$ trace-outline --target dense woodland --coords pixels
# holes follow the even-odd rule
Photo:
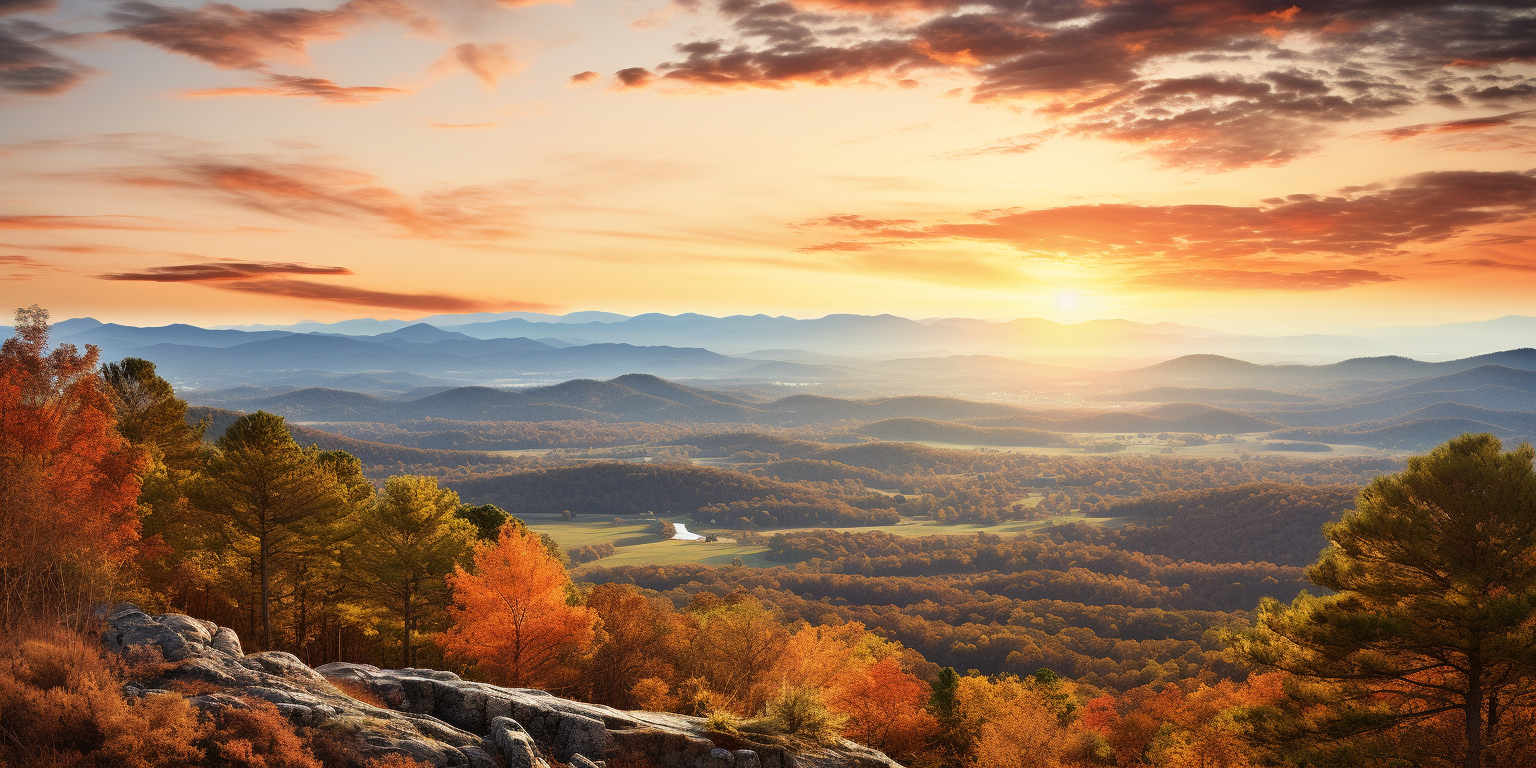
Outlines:
[[[598,703],[700,715],[718,732],[769,727],[784,738],[816,741],[838,733],[884,750],[914,768],[1145,765],[1212,768],[1269,765],[1531,766],[1536,671],[1536,475],[1529,446],[1506,452],[1490,435],[1466,436],[1405,464],[1381,459],[1020,454],[856,441],[787,430],[745,432],[608,424],[589,433],[644,446],[626,461],[576,452],[507,458],[306,430],[269,413],[192,412],[146,360],[99,361],[94,350],[49,346],[46,312],[18,311],[16,335],[0,348],[0,609],[0,763],[45,766],[309,766],[357,763],[336,736],[288,724],[268,709],[208,720],[177,692],[127,702],[118,690],[134,669],[108,661],[92,638],[97,606],[127,599],[148,609],[185,612],[237,629],[249,650],[288,650],[312,665],[334,660],[444,668],[498,684],[537,687]],[[602,568],[612,545],[570,548],[531,531],[514,515],[552,512],[597,516],[667,513],[765,544],[774,567],[684,565]],[[917,518],[948,524],[1068,517],[1035,533],[902,536],[859,527]],[[1123,528],[1088,525],[1081,516],[1119,518]]]

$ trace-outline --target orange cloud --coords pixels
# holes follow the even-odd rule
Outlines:
[[[0,229],[21,230],[63,230],[86,229],[128,230],[154,230],[170,228],[166,223],[154,218],[137,216],[68,216],[46,215],[16,215],[12,216],[0,216]]]
[[[1240,270],[1195,270],[1155,273],[1137,276],[1129,281],[1134,286],[1215,290],[1278,290],[1299,291],[1332,290],[1366,284],[1396,281],[1403,278],[1363,269],[1338,269],[1293,273]]]
[[[855,232],[867,242],[895,245],[952,240],[967,240],[1002,244],[1039,258],[1087,257],[1106,262],[1135,263],[1202,262],[1303,255],[1373,258],[1400,254],[1406,245],[1442,242],[1486,226],[1529,222],[1536,214],[1536,172],[1430,172],[1411,177],[1399,185],[1346,188],[1337,195],[1298,194],[1265,200],[1262,206],[1098,204],[1041,209],[1004,209],[972,213],[975,223],[921,225],[909,220],[886,220],[845,214],[803,223],[799,227],[818,226]],[[1290,280],[1300,287],[1314,287],[1319,281],[1369,278],[1365,274],[1346,270],[1280,278],[1266,271],[1262,279],[1271,282]],[[1233,272],[1175,270],[1181,279],[1241,281],[1248,278]],[[859,250],[846,241],[804,248],[808,251]]]

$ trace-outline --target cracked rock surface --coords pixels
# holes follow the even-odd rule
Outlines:
[[[154,678],[127,689],[129,695],[147,695],[179,681],[219,690],[188,698],[200,710],[246,706],[242,700],[258,699],[270,702],[296,724],[346,733],[365,757],[399,753],[441,768],[550,768],[550,761],[580,768],[607,768],[607,762],[634,768],[902,768],[882,753],[845,740],[832,747],[763,743],[745,737],[706,732],[702,718],[660,712],[626,711],[563,699],[540,690],[506,688],[465,680],[450,672],[424,669],[385,670],[367,665],[339,662],[312,669],[291,654],[279,652],[244,654],[238,636],[230,629],[179,614],[149,615],[131,605],[120,605],[108,613],[102,639],[108,649],[122,654],[137,646],[155,647],[171,667]],[[344,681],[367,690],[388,708],[372,706],[346,694],[332,682]]]

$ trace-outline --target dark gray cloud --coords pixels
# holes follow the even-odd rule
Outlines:
[[[40,44],[58,36],[57,32],[36,22],[23,20],[0,21],[0,91],[33,95],[50,95],[65,92],[80,82],[93,70]]]
[[[971,97],[981,101],[1029,99],[1045,102],[1044,112],[1060,121],[1065,132],[1146,146],[1147,153],[1167,165],[1217,170],[1287,162],[1312,150],[1321,126],[1392,114],[1421,103],[1484,106],[1536,100],[1536,80],[1498,67],[1536,61],[1536,7],[1526,0],[1347,0],[1158,2],[1153,0],[720,0],[715,7],[733,25],[730,36],[678,44],[679,58],[648,68],[630,86],[667,81],[702,87],[779,87],[869,81],[902,82],[926,72],[962,71],[974,78]],[[1205,71],[1170,79],[1157,74],[1169,62]]]

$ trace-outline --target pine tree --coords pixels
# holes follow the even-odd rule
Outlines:
[[[435,477],[397,476],[386,479],[384,490],[375,503],[363,516],[353,550],[356,583],[364,601],[402,627],[402,662],[408,667],[416,664],[414,638],[424,620],[447,603],[448,592],[444,577],[468,557],[475,537],[475,526],[455,514],[460,507],[458,494],[439,487]]]
[[[1261,604],[1254,631],[1232,637],[1237,653],[1256,665],[1338,685],[1345,694],[1331,704],[1334,733],[1386,729],[1453,715],[1459,719],[1462,743],[1450,746],[1464,768],[1482,768],[1485,749],[1505,735],[1503,715],[1536,699],[1529,681],[1536,676],[1536,472],[1529,444],[1507,453],[1491,434],[1462,436],[1409,461],[1406,472],[1377,478],[1359,497],[1356,510],[1325,531],[1332,545],[1307,574],[1313,582],[1337,593],[1322,598],[1303,594],[1288,606],[1270,599]]]
[[[236,554],[250,562],[258,590],[260,636],[263,649],[273,649],[274,577],[329,533],[330,524],[347,508],[349,490],[321,463],[319,450],[301,448],[293,439],[282,417],[260,411],[236,420],[221,437],[204,476],[192,489],[195,503],[211,514],[220,537]]]

